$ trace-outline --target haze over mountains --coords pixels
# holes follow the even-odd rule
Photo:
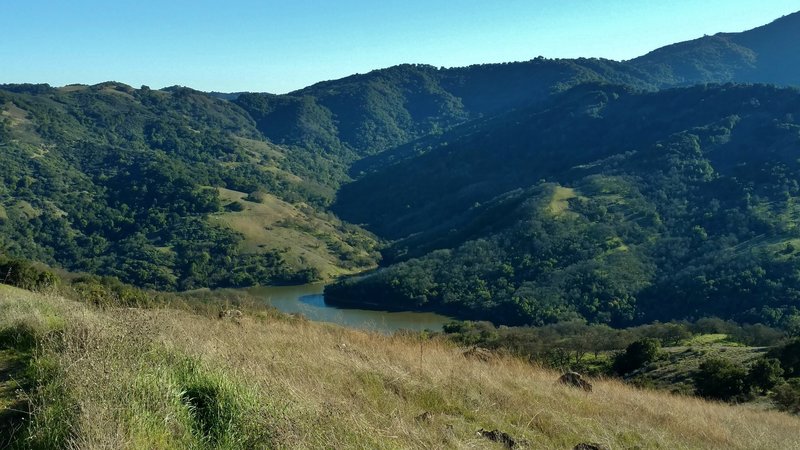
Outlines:
[[[382,271],[376,275],[331,286],[328,298],[336,303],[384,308],[419,308],[513,324],[542,323],[578,317],[612,324],[710,315],[783,324],[800,317],[796,214],[800,124],[800,79],[800,56],[792,46],[800,40],[800,12],[748,32],[720,34],[669,46],[627,62],[596,59],[546,60],[441,69],[430,66],[404,65],[317,84],[289,94],[207,94],[180,87],[157,91],[109,83],[93,86],[0,85],[2,181],[0,185],[0,227],[4,252],[75,270],[117,276],[127,282],[160,289],[184,289],[314,280],[375,267],[377,240],[384,240]]]

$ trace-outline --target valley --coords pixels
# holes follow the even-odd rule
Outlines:
[[[553,58],[454,67],[402,64],[316,83],[288,93],[202,91],[178,85],[158,89],[113,81],[91,84],[0,83],[0,446],[12,448],[562,448],[605,450],[621,448],[799,448],[800,399],[800,88],[799,11],[748,31],[719,33],[669,45],[631,59]],[[582,380],[577,389],[557,382],[564,373]]]

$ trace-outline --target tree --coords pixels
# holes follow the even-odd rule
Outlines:
[[[797,338],[783,345],[772,350],[769,355],[770,356],[778,359],[787,377],[795,377],[800,376],[800,338]]]
[[[624,353],[619,354],[615,359],[613,367],[617,374],[624,375],[642,367],[647,363],[655,360],[659,357],[661,347],[660,343],[657,339],[649,338],[644,338],[631,343],[626,349]]]
[[[748,389],[747,382],[747,373],[744,368],[735,364],[729,360],[718,358],[710,358],[700,364],[698,371],[694,374],[694,385],[697,394],[703,397],[724,400],[730,400],[747,393]]]
[[[747,382],[749,386],[760,389],[763,394],[765,394],[780,382],[783,372],[779,360],[772,358],[761,358],[751,365],[747,377]]]
[[[789,380],[785,383],[777,387],[773,395],[773,399],[780,410],[795,413],[800,413],[800,378],[794,378]]]

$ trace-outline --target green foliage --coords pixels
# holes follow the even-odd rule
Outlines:
[[[655,360],[661,355],[661,345],[658,340],[651,338],[645,338],[634,342],[629,345],[623,353],[618,354],[614,361],[613,368],[619,375],[624,375],[641,368],[646,364]]]
[[[15,123],[3,118],[0,160],[0,245],[11,255],[66,268],[71,271],[113,276],[141,287],[170,290],[286,283],[313,277],[306,268],[296,269],[284,260],[281,252],[242,253],[242,236],[228,228],[213,225],[208,216],[224,210],[216,188],[267,192],[286,201],[321,207],[331,199],[333,190],[310,179],[301,180],[290,170],[303,166],[296,153],[266,142],[247,113],[234,105],[182,87],[167,91],[137,90],[115,82],[64,90],[5,85],[0,109],[12,109],[17,116],[26,115]],[[232,204],[226,209],[237,210],[242,205]]]
[[[693,319],[708,316],[789,328],[800,307],[800,254],[785,249],[800,233],[796,225],[800,167],[793,151],[800,143],[800,128],[790,118],[800,112],[800,92],[764,86],[704,86],[641,94],[619,87],[584,85],[555,96],[543,104],[477,121],[381,156],[388,166],[373,165],[373,172],[342,188],[334,209],[346,218],[396,240],[384,252],[384,261],[392,266],[369,276],[341,282],[326,289],[329,301],[339,305],[436,311],[471,320],[486,320],[509,325],[539,325],[578,318],[619,327],[656,320]]]
[[[785,383],[780,385],[775,388],[772,398],[775,403],[781,410],[796,414],[800,412],[800,378],[792,378]]]
[[[766,393],[782,381],[781,377],[783,373],[780,363],[777,359],[769,358],[761,358],[751,365],[748,371],[747,378],[748,385],[754,388],[760,389],[762,393]]]
[[[747,373],[744,367],[738,366],[729,360],[718,358],[710,358],[701,364],[694,376],[694,381],[696,392],[698,395],[708,398],[724,400],[731,400],[746,395],[749,391],[749,387],[747,384]]]
[[[59,283],[58,277],[52,272],[48,270],[42,269],[25,260],[16,258],[7,258],[0,254],[0,283],[7,284],[29,290],[39,290],[55,286]]]
[[[787,378],[794,378],[800,376],[800,338],[796,338],[769,351],[769,356],[778,360]]]

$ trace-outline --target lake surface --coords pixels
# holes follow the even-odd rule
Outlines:
[[[349,327],[389,333],[402,329],[420,331],[427,330],[441,331],[444,324],[452,319],[435,313],[419,312],[393,312],[338,308],[325,304],[323,292],[325,283],[315,283],[298,286],[266,287],[253,288],[248,290],[250,294],[263,299],[268,304],[285,313],[301,313],[310,320],[334,323]]]

